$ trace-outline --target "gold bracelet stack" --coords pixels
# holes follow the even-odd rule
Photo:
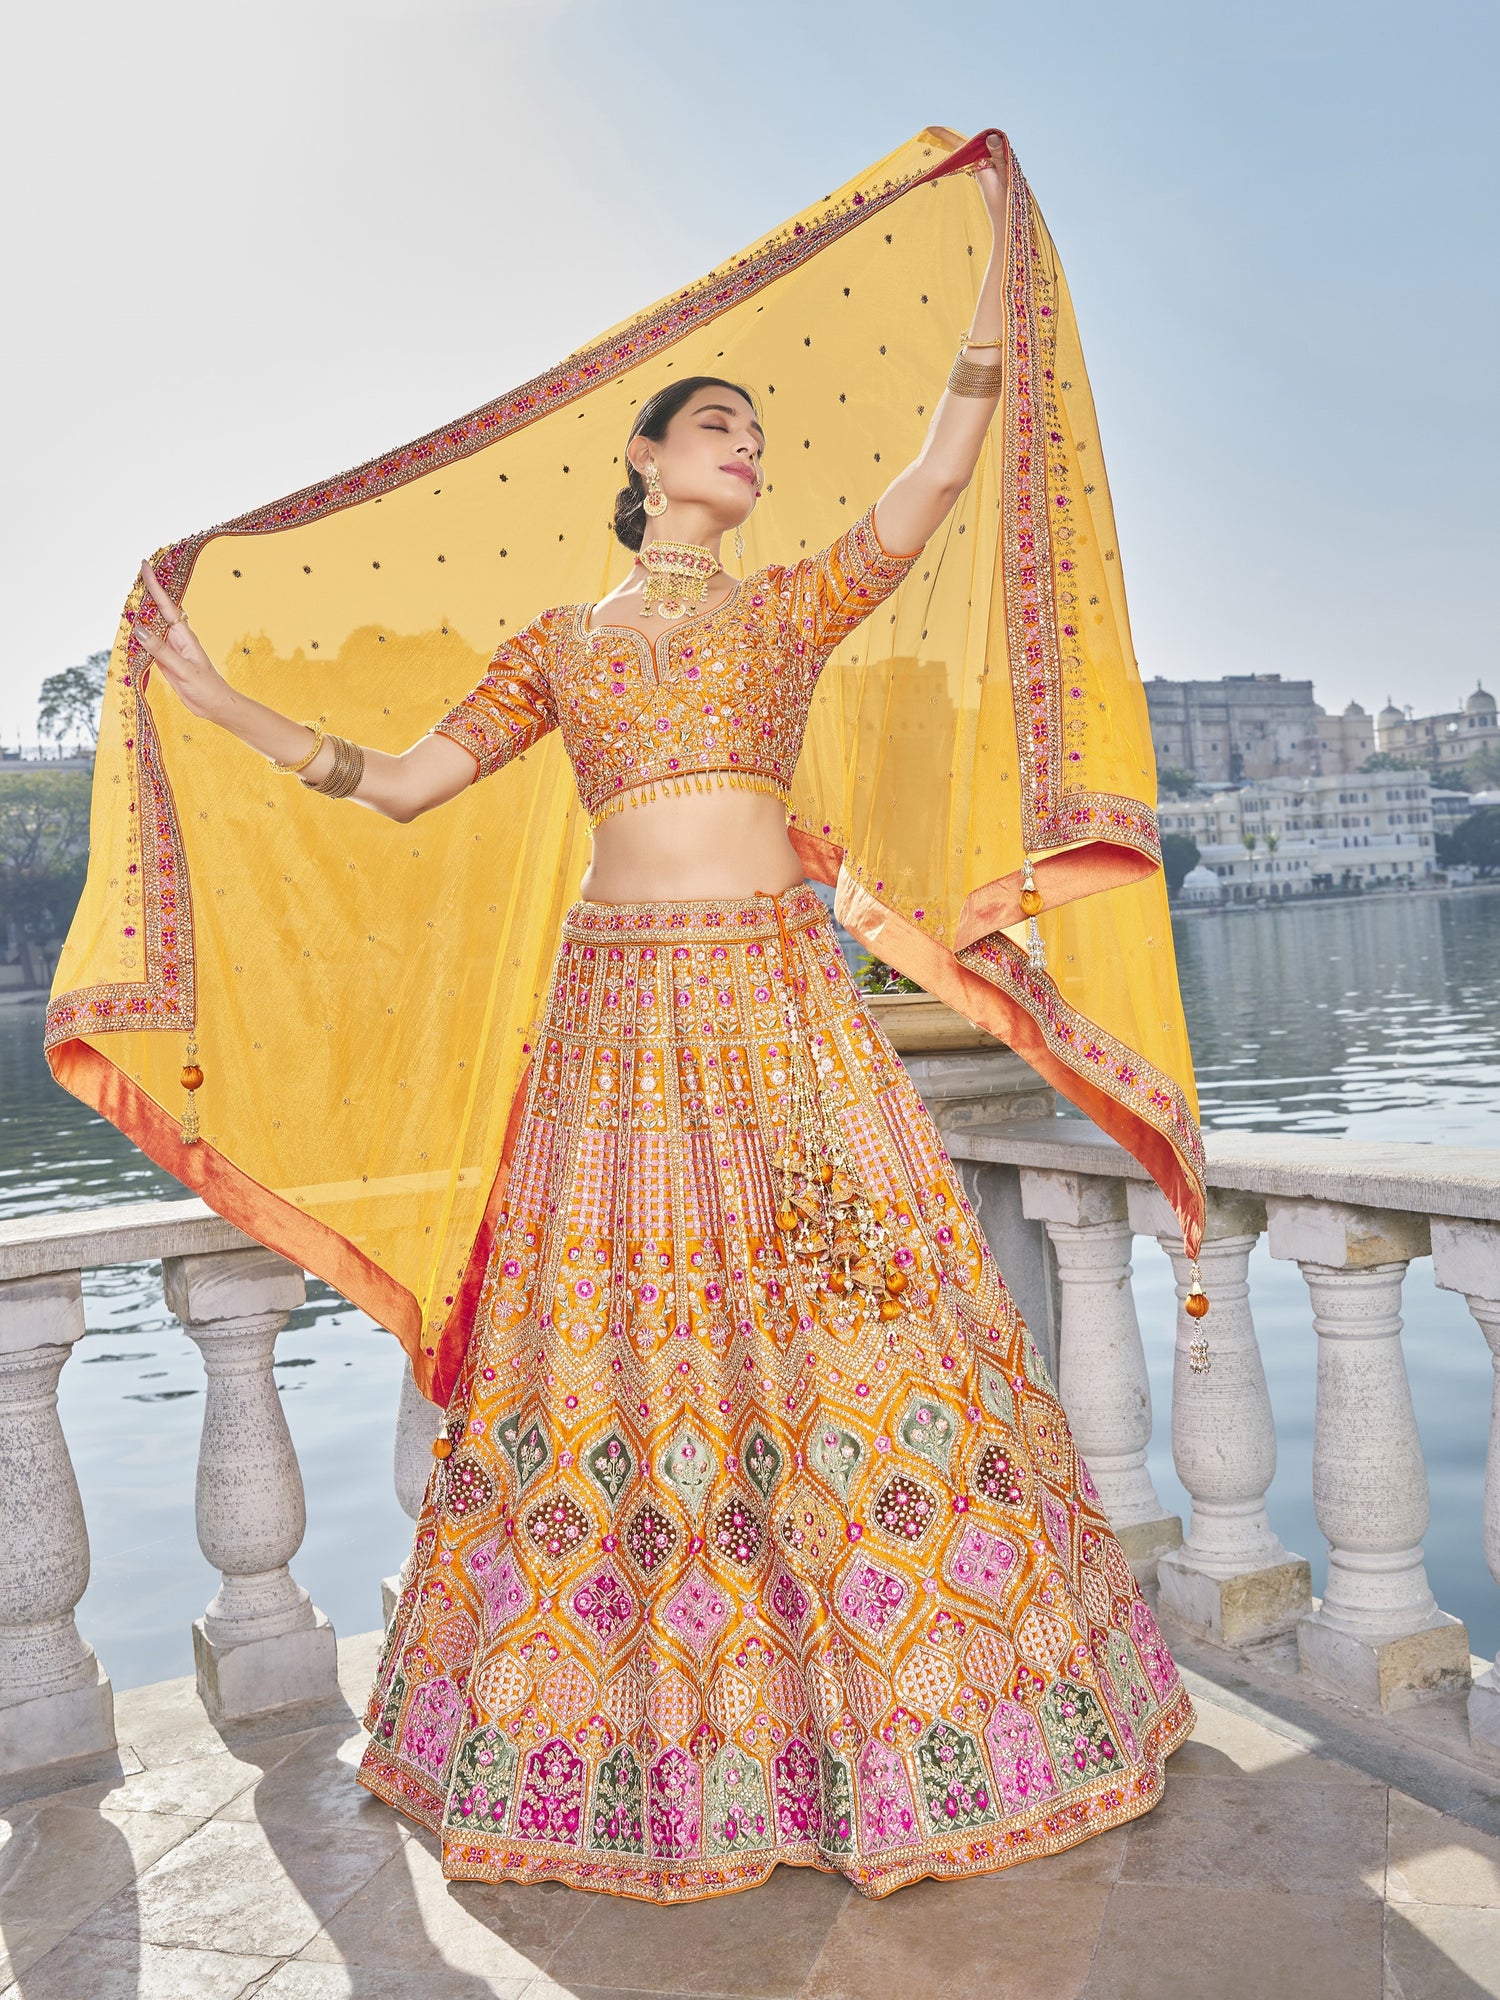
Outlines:
[[[270,758],[273,770],[283,774],[298,774],[310,764],[321,749],[324,739],[324,732],[319,722],[308,720],[302,725],[313,732],[314,739],[312,747],[299,762],[281,762]]]
[[[305,786],[326,796],[339,799],[350,796],[357,788],[364,774],[364,755],[359,745],[350,740],[330,734],[326,739],[333,750],[334,760],[332,769],[326,777],[317,781],[301,780]]]
[[[946,386],[955,395],[997,399],[1002,393],[1004,377],[1003,367],[999,365],[986,365],[969,361],[961,355],[953,364]]]

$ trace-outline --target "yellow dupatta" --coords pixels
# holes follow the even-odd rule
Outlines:
[[[111,661],[96,769],[88,882],[60,962],[46,1029],[53,1074],[215,1208],[334,1285],[402,1339],[425,1391],[443,1401],[456,1374],[503,1192],[507,1150],[560,922],[587,862],[588,831],[555,733],[488,784],[408,827],[321,800],[179,706],[131,638],[140,586],[128,598]],[[1152,754],[1094,414],[1067,288],[1051,240],[1016,167],[1008,243],[1006,394],[974,479],[902,588],[832,657],[820,683],[794,788],[792,834],[810,875],[837,885],[837,914],[872,950],[995,1032],[1145,1163],[1197,1245],[1203,1210],[1202,1153],[1157,842]],[[674,374],[721,373],[760,392],[769,436],[767,489],[747,530],[746,570],[824,547],[916,452],[978,292],[990,231],[969,166],[985,142],[932,128],[689,288],[605,334],[523,388],[358,469],[161,550],[156,568],[231,681],[278,707],[390,751],[412,742],[479,679],[496,644],[549,604],[598,599],[625,572],[607,517],[633,411]],[[1028,957],[1018,895],[1028,856],[1044,899],[1045,970]],[[203,1070],[200,1140],[183,1143],[179,1076],[191,1035]]]

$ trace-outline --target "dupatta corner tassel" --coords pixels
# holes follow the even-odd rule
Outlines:
[[[195,1038],[190,1037],[186,1045],[184,1062],[180,1070],[180,1082],[185,1094],[180,1126],[180,1139],[185,1146],[199,1142],[201,1130],[195,1094],[204,1083],[204,1072],[197,1060],[198,1050]]]
[[[1201,1322],[1209,1310],[1210,1302],[1203,1288],[1198,1262],[1195,1258],[1190,1265],[1190,1288],[1184,1300],[1184,1311],[1195,1321]],[[1189,1369],[1196,1374],[1206,1374],[1212,1365],[1207,1334],[1199,1333],[1189,1344]]]
[[[1019,898],[1020,910],[1027,923],[1027,945],[1028,959],[1032,970],[1045,973],[1048,968],[1045,945],[1040,933],[1037,919],[1044,907],[1044,898],[1035,884],[1032,858],[1027,854],[1023,859],[1023,878]]]

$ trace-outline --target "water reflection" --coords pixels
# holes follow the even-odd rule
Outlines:
[[[1182,917],[1173,924],[1204,1125],[1500,1146],[1500,892],[1464,892]]]

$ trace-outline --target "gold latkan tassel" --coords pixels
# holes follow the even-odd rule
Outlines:
[[[908,1277],[895,1260],[896,1245],[884,1222],[889,1207],[883,1198],[872,1199],[859,1180],[856,1163],[839,1123],[824,1103],[800,1019],[799,996],[803,984],[794,974],[791,942],[778,897],[761,891],[770,898],[777,925],[785,989],[789,1094],[786,1140],[773,1162],[780,1180],[781,1204],[774,1218],[790,1259],[802,1260],[808,1285],[844,1302],[864,1326],[878,1320],[888,1327],[887,1346],[897,1347]]]
[[[196,1060],[198,1050],[195,1038],[189,1037],[185,1052],[186,1058],[180,1070],[180,1082],[186,1095],[181,1118],[180,1137],[184,1145],[195,1144],[200,1138],[200,1124],[195,1094],[204,1082],[204,1071]]]
[[[1201,1321],[1209,1310],[1210,1302],[1203,1288],[1198,1262],[1194,1259],[1190,1268],[1190,1288],[1184,1301],[1184,1310],[1194,1321]],[[1207,1335],[1199,1333],[1189,1344],[1189,1364],[1191,1372],[1202,1374],[1209,1371],[1211,1364],[1209,1345]]]
[[[1029,962],[1032,969],[1039,972],[1047,972],[1047,959],[1045,945],[1040,932],[1037,919],[1033,916],[1028,918],[1027,931],[1027,946]]]

